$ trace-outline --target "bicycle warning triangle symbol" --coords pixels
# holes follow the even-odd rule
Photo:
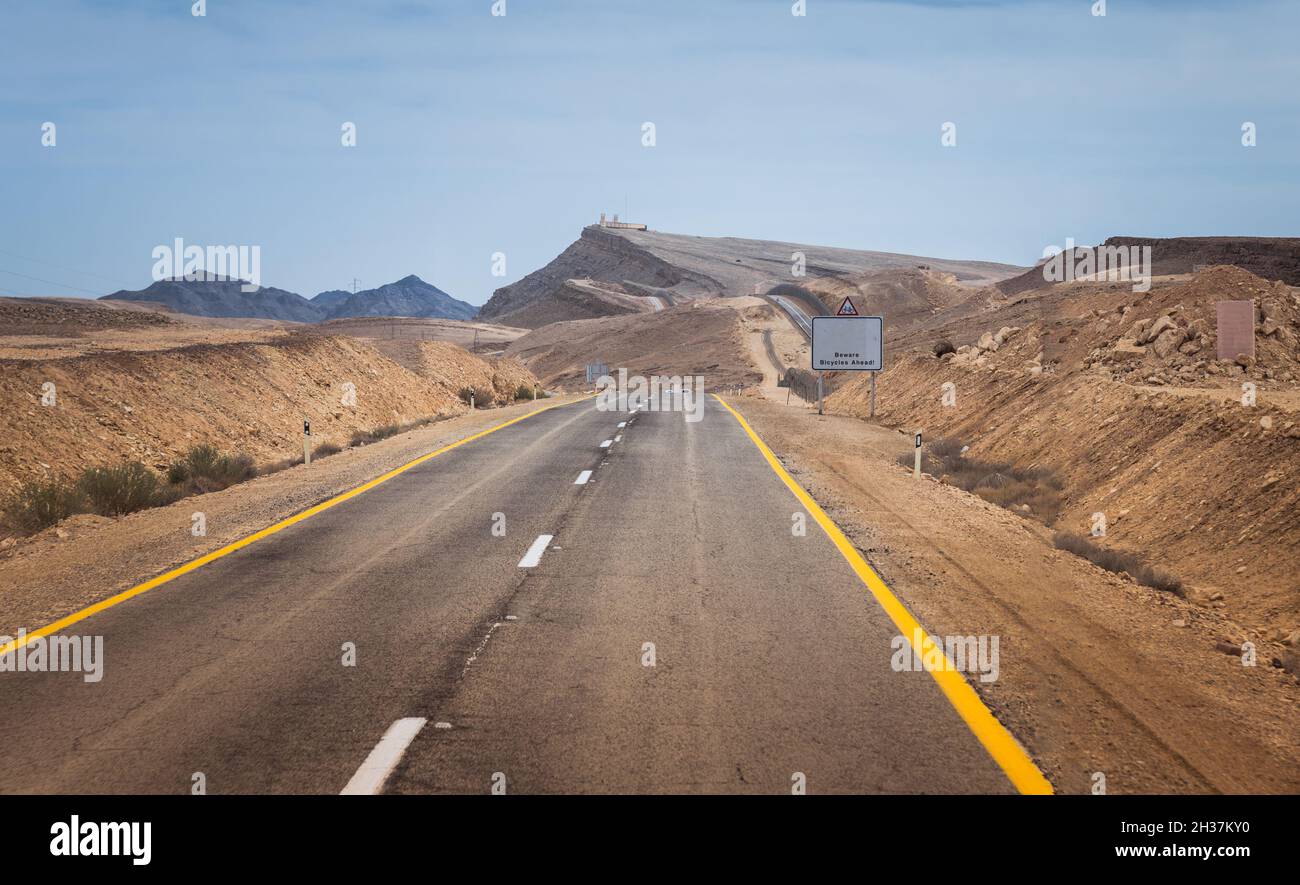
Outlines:
[[[852,303],[850,298],[846,297],[840,307],[837,313],[838,316],[859,316],[858,312]]]

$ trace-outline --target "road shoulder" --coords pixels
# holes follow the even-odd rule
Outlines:
[[[1029,748],[1060,793],[1088,793],[1103,775],[1109,792],[1295,792],[1300,789],[1300,693],[1293,678],[1273,668],[1262,647],[1258,667],[1243,667],[1239,659],[1214,650],[1217,641],[1240,642],[1239,628],[1217,613],[1124,580],[1051,546],[1050,530],[928,477],[916,482],[893,459],[910,444],[899,432],[846,417],[823,416],[749,396],[734,403],[800,484],[808,490],[933,635],[1000,635],[1003,663],[999,681],[975,686],[1003,723]]]

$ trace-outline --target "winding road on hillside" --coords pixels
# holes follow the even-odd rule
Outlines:
[[[677,412],[608,413],[589,400],[548,408],[403,470],[376,486],[82,621],[65,633],[104,636],[104,679],[90,684],[74,673],[10,673],[0,684],[0,792],[188,793],[200,772],[209,793],[642,792],[787,793],[804,782],[808,792],[1007,792],[1045,790],[1049,786],[959,675],[894,671],[892,642],[908,616],[811,500],[800,497],[779,463],[727,405],[711,397],[698,423]]]

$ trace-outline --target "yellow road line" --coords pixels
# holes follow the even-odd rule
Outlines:
[[[440,455],[538,414],[570,403],[556,403],[532,411],[456,441],[432,452],[427,453],[376,478],[263,529],[108,598],[87,607],[26,635],[23,644],[57,632],[105,610],[158,587],[214,561],[342,503],[380,485],[405,472]],[[8,654],[19,646],[19,640],[15,639],[0,646],[0,655]]]
[[[1019,743],[996,718],[964,677],[955,670],[940,644],[935,643],[913,616],[865,560],[840,529],[805,490],[787,472],[768,446],[761,440],[741,414],[715,394],[715,399],[734,416],[770,466],[819,524],[904,637],[910,638],[920,632],[923,648],[918,650],[923,660],[933,653],[944,655],[947,664],[943,669],[929,671],[951,704],[986,750],[1021,794],[1052,794],[1053,788]]]

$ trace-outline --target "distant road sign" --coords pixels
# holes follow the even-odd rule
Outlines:
[[[856,317],[860,315],[848,296],[846,297],[837,312],[837,316],[851,316]]]
[[[840,317],[818,316],[812,319],[812,369],[816,371],[880,371],[883,367],[883,318],[879,316],[867,316]]]

